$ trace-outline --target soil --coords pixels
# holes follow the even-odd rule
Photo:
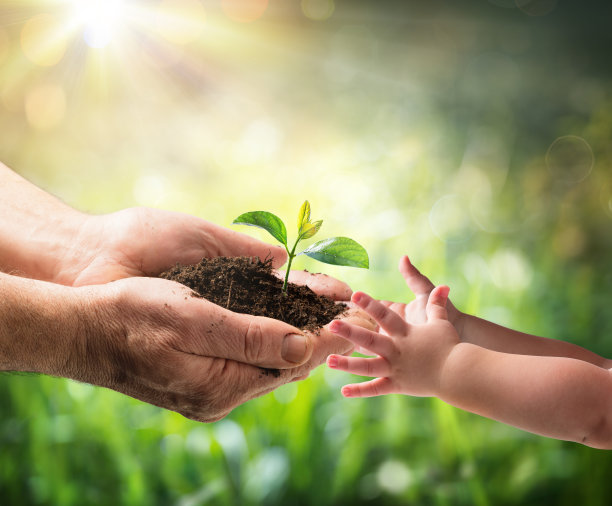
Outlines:
[[[161,278],[177,281],[191,288],[197,295],[232,311],[277,319],[304,330],[315,331],[332,320],[346,309],[345,305],[336,303],[327,297],[317,295],[307,287],[289,283],[286,296],[282,292],[283,281],[273,274],[271,260],[262,261],[248,257],[219,257],[211,259],[205,258],[195,265],[183,266],[178,264],[173,268],[161,274]]]

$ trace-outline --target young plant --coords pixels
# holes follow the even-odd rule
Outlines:
[[[281,219],[272,213],[265,211],[254,211],[245,213],[236,218],[232,223],[258,227],[267,231],[284,246],[288,254],[288,263],[282,291],[285,295],[287,291],[288,278],[292,262],[295,257],[303,254],[322,262],[330,264],[365,268],[369,268],[369,259],[366,250],[354,240],[346,237],[335,237],[319,241],[300,252],[296,254],[296,249],[299,242],[312,237],[317,233],[322,224],[322,220],[312,222],[310,218],[310,203],[306,200],[301,207],[298,217],[298,232],[296,241],[290,251],[287,240],[287,233],[285,225]]]

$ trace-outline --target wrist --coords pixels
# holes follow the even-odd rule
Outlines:
[[[471,371],[478,366],[478,359],[480,355],[481,348],[470,343],[459,342],[452,347],[446,355],[444,360],[439,370],[437,389],[435,396],[446,402],[452,403],[457,392],[457,388],[461,383],[462,378]]]
[[[11,231],[9,226],[7,231],[7,237],[12,236],[13,240],[4,243],[5,247],[0,247],[0,268],[11,273],[25,277],[67,285],[71,284],[69,278],[70,266],[74,260],[78,245],[82,243],[81,235],[88,216],[70,208],[66,208],[47,216],[30,216],[31,220],[24,218],[15,224],[18,229]],[[23,235],[27,230],[27,236]]]
[[[64,260],[68,254],[87,217],[46,192],[30,183],[0,163],[0,214],[3,218],[3,226],[0,232],[0,270],[25,277],[49,281],[61,282]]]
[[[449,320],[455,328],[456,331],[459,337],[460,341],[465,341],[464,336],[466,330],[466,326],[469,319],[470,315],[455,309],[455,311],[449,312]]]
[[[72,351],[72,346],[79,331],[78,312],[78,302],[72,289],[58,285],[4,274],[0,274],[0,320],[2,324],[0,331],[0,369],[39,373],[62,376]]]
[[[120,321],[121,305],[117,290],[113,282],[104,285],[90,286],[64,289],[71,291],[72,299],[70,305],[74,314],[73,330],[66,342],[67,350],[66,359],[62,365],[61,376],[101,386],[112,387],[116,376],[116,370],[122,360],[119,339],[127,334],[121,327]]]

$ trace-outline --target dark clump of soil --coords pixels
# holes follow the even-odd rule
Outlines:
[[[204,258],[199,264],[187,266],[178,265],[160,275],[161,278],[177,281],[189,287],[202,297],[233,312],[244,313],[277,319],[301,329],[314,331],[329,322],[346,309],[345,305],[336,303],[327,297],[317,295],[310,288],[289,283],[287,295],[282,294],[283,281],[273,274],[271,260],[263,261],[246,257],[219,257],[210,259]]]

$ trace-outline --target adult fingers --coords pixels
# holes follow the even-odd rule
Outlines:
[[[311,273],[307,271],[295,271],[291,270],[289,274],[289,281],[296,284],[306,286],[319,295],[327,296],[333,300],[340,301],[346,301],[350,300],[352,291],[348,284],[325,274],[317,273]],[[280,271],[275,274],[283,280],[285,276],[285,272]]]
[[[365,349],[382,356],[388,356],[394,352],[394,345],[389,337],[354,325],[348,324],[340,320],[336,320],[329,324],[329,330],[334,333]]]
[[[428,295],[434,287],[430,280],[425,276],[415,267],[411,263],[408,256],[404,255],[400,260],[399,265],[399,270],[411,291],[417,296]]]
[[[428,320],[448,320],[448,315],[446,305],[450,288],[444,284],[433,289],[427,302],[426,311]]]
[[[187,337],[182,334],[173,343],[177,349],[198,355],[223,358],[267,368],[290,368],[305,363],[312,356],[313,346],[311,337],[295,327],[275,319],[265,317],[234,313],[203,299],[191,298],[185,302],[190,306],[191,312]]]
[[[330,368],[345,371],[356,375],[381,377],[386,376],[390,373],[390,367],[388,361],[381,357],[374,358],[348,357],[340,355],[330,355],[327,359],[327,364]]]
[[[362,292],[355,292],[352,297],[352,301],[374,318],[383,330],[389,334],[400,334],[405,332],[406,328],[406,323],[398,314],[387,307],[379,301]]]
[[[392,384],[389,378],[383,377],[385,378],[378,378],[366,382],[346,385],[341,390],[343,396],[348,397],[369,397],[383,395],[393,393]]]
[[[327,356],[347,352],[352,346],[348,341],[332,333],[324,327],[318,333],[309,335],[312,345],[312,354],[307,362],[295,368],[274,370],[266,369],[230,360],[218,360],[219,363],[224,363],[223,367],[219,367],[219,374],[208,374],[207,377],[213,376],[215,380],[215,385],[213,389],[218,397],[212,408],[212,412],[226,414],[234,407],[256,397],[264,395],[286,383],[306,379],[312,370],[324,362]],[[356,318],[349,317],[349,321],[366,323]],[[210,389],[210,384],[206,388]]]

